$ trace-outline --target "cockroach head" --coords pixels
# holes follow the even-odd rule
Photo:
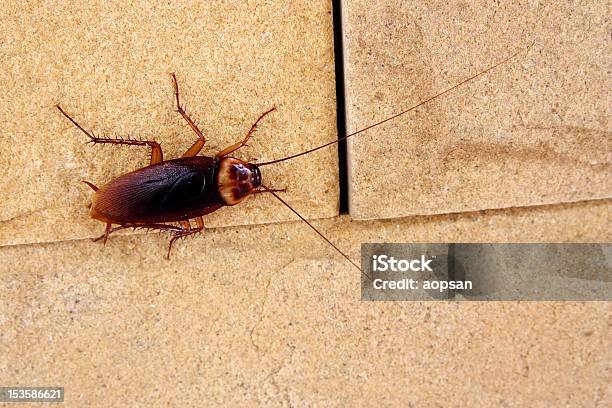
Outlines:
[[[217,183],[219,193],[226,205],[236,205],[250,194],[261,186],[262,180],[261,173],[258,167],[254,164],[245,162],[235,158],[228,157],[220,160],[217,175]]]

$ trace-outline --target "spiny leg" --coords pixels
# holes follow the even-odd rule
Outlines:
[[[107,223],[105,229],[105,231],[103,235],[103,244],[105,245],[107,241],[109,234],[110,236],[111,228],[112,224],[111,223]]]
[[[140,140],[97,137],[87,131],[81,126],[61,108],[61,107],[58,103],[57,107],[59,111],[79,129],[84,133],[85,133],[92,143],[97,144],[114,144],[127,145],[148,146],[152,148],[150,164],[155,164],[163,161],[163,153],[160,144],[155,141],[148,141]]]
[[[187,122],[191,128],[196,134],[198,138],[190,148],[184,153],[182,157],[192,157],[196,155],[200,152],[204,145],[206,141],[205,137],[201,131],[197,126],[193,120],[189,117],[183,108],[180,104],[179,93],[179,89],[178,84],[175,73],[171,73],[173,80],[177,110],[181,115]]]
[[[248,141],[252,136],[257,129],[258,123],[267,115],[277,108],[273,107],[272,108],[260,115],[260,116],[257,120],[251,127],[242,141],[236,143],[224,149],[215,155],[218,157],[223,157],[237,150],[242,147],[246,146]]]
[[[109,229],[111,223],[107,224],[105,233],[91,241],[96,242],[104,238],[104,242],[105,244],[109,235],[115,232],[123,229],[132,228],[136,228],[151,229],[163,231],[170,231],[177,232],[182,231],[182,228],[173,225],[163,224],[126,224],[122,225]]]
[[[189,221],[181,221],[180,223],[182,227],[181,231],[174,232],[174,236],[170,239],[166,259],[169,260],[171,251],[173,244],[177,239],[184,238],[190,235],[196,234],[200,232],[204,229],[204,222],[202,216],[195,218],[197,224],[197,228],[191,228]]]
[[[116,231],[123,229],[128,227],[121,226],[115,227],[111,229],[108,228],[112,225],[110,223],[106,223],[106,228],[104,234],[92,239],[93,242],[96,242],[102,239],[103,239],[103,244],[107,244],[106,243],[108,236]]]

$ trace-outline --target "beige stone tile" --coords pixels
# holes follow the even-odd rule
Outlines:
[[[87,218],[87,207],[92,193],[80,180],[102,184],[113,177],[148,164],[149,151],[139,147],[85,146],[86,138],[54,109],[58,102],[84,126],[99,135],[157,139],[162,144],[166,158],[178,157],[196,139],[175,110],[170,72],[177,72],[186,109],[200,124],[209,139],[203,152],[212,154],[242,138],[257,116],[275,104],[279,111],[265,119],[250,146],[237,157],[266,160],[279,158],[336,139],[335,94],[331,3],[306,1],[191,2],[141,1],[132,2],[80,1],[74,2],[5,2],[0,9],[0,60],[2,92],[0,99],[0,165],[3,170],[0,180],[0,245],[82,238],[98,234],[102,225]],[[287,199],[308,217],[329,217],[337,214],[338,199],[337,150],[331,148],[298,160],[262,169],[265,179],[271,186],[288,187]],[[258,198],[236,208],[222,210],[206,218],[209,226],[261,223],[288,219],[292,216],[269,198]]]
[[[161,406],[245,405],[292,406],[402,405],[431,406],[493,406],[607,406],[609,401],[610,304],[605,302],[565,303],[510,302],[462,303],[450,302],[396,303],[359,301],[360,275],[302,223],[214,229],[194,239],[178,243],[172,261],[162,261],[168,236],[157,234],[115,237],[105,247],[86,241],[0,247],[0,350],[0,383],[66,386],[66,407],[126,405]],[[610,202],[579,204],[358,223],[345,217],[335,220],[316,221],[316,225],[354,259],[358,259],[360,242],[513,241],[610,241]]]
[[[532,48],[484,77],[414,111],[352,139],[349,144],[350,208],[354,218],[366,219],[455,212],[559,202],[567,202],[612,196],[610,113],[610,76],[609,5],[601,2],[550,2],[376,1],[343,1],[347,115],[348,131],[356,131],[409,107],[467,78],[532,43]]]

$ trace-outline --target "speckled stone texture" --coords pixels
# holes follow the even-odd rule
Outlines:
[[[518,54],[513,60],[481,78],[380,127],[368,131],[349,141],[350,211],[354,218],[369,219],[456,212],[612,197],[612,156],[610,78],[609,4],[599,2],[377,1],[343,1],[347,119],[348,132],[355,131],[386,118],[456,84],[531,44],[531,48]]]
[[[164,261],[168,234],[113,235],[106,246],[84,239],[102,233],[102,224],[86,217],[91,191],[80,180],[98,183],[147,163],[149,152],[135,147],[84,146],[85,138],[53,108],[59,102],[85,126],[99,134],[156,138],[168,158],[180,155],[195,137],[175,111],[169,72],[177,72],[185,105],[209,137],[205,152],[213,153],[240,139],[260,113],[275,104],[279,111],[266,118],[242,158],[275,159],[333,140],[337,136],[331,3],[327,1],[278,1],[4,3],[0,8],[0,160],[0,345],[0,385],[65,386],[65,407],[166,406],[457,406],[610,407],[611,308],[609,303],[360,302],[360,273],[302,223],[270,197],[258,197],[206,217],[206,233],[176,243],[171,261]],[[336,147],[262,170],[269,186],[289,188],[284,197],[311,220],[321,231],[357,262],[362,242],[609,242],[612,238],[612,202],[608,200],[430,216],[405,215],[590,198],[609,195],[609,99],[604,71],[609,13],[602,6],[460,3],[385,2],[345,2],[345,19],[360,23],[347,26],[347,62],[349,130],[365,126],[465,77],[533,40],[532,50],[483,79],[380,129],[360,136],[350,145],[352,214],[360,218],[400,218],[360,222],[338,213],[338,167]],[[364,65],[355,64],[356,49]]]
[[[194,239],[180,242],[170,263],[162,260],[168,238],[162,234],[116,237],[104,247],[85,241],[0,247],[0,384],[61,385],[66,387],[65,407],[258,405],[275,406],[472,406],[605,407],[610,405],[610,303],[600,302],[483,302],[360,302],[360,274],[301,222],[272,225],[215,229]],[[357,261],[361,242],[408,241],[592,241],[612,239],[609,227],[611,204],[598,203],[358,223],[347,219],[316,221],[316,225]]]

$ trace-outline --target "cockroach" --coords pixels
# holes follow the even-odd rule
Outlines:
[[[181,105],[176,75],[172,73],[176,109],[196,135],[197,139],[179,159],[164,160],[160,144],[155,141],[96,137],[81,126],[57,104],[57,109],[71,122],[86,135],[92,144],[106,144],[147,146],[151,148],[151,156],[149,165],[118,177],[99,187],[88,181],[84,181],[94,192],[90,213],[91,217],[106,224],[105,233],[93,241],[101,240],[105,243],[111,233],[126,228],[145,228],[170,232],[172,236],[169,242],[166,258],[170,257],[173,243],[178,239],[202,232],[204,228],[203,216],[226,206],[237,205],[253,194],[269,193],[294,213],[348,261],[361,271],[360,267],[276,193],[286,190],[269,188],[262,183],[261,167],[306,155],[362,133],[414,110],[485,74],[515,57],[520,51],[453,86],[426,99],[411,107],[381,121],[317,147],[279,159],[257,164],[246,162],[230,155],[246,145],[264,117],[274,111],[275,106],[260,115],[242,140],[222,150],[212,157],[198,155],[206,141],[205,136]],[[195,228],[189,221],[195,220]]]

